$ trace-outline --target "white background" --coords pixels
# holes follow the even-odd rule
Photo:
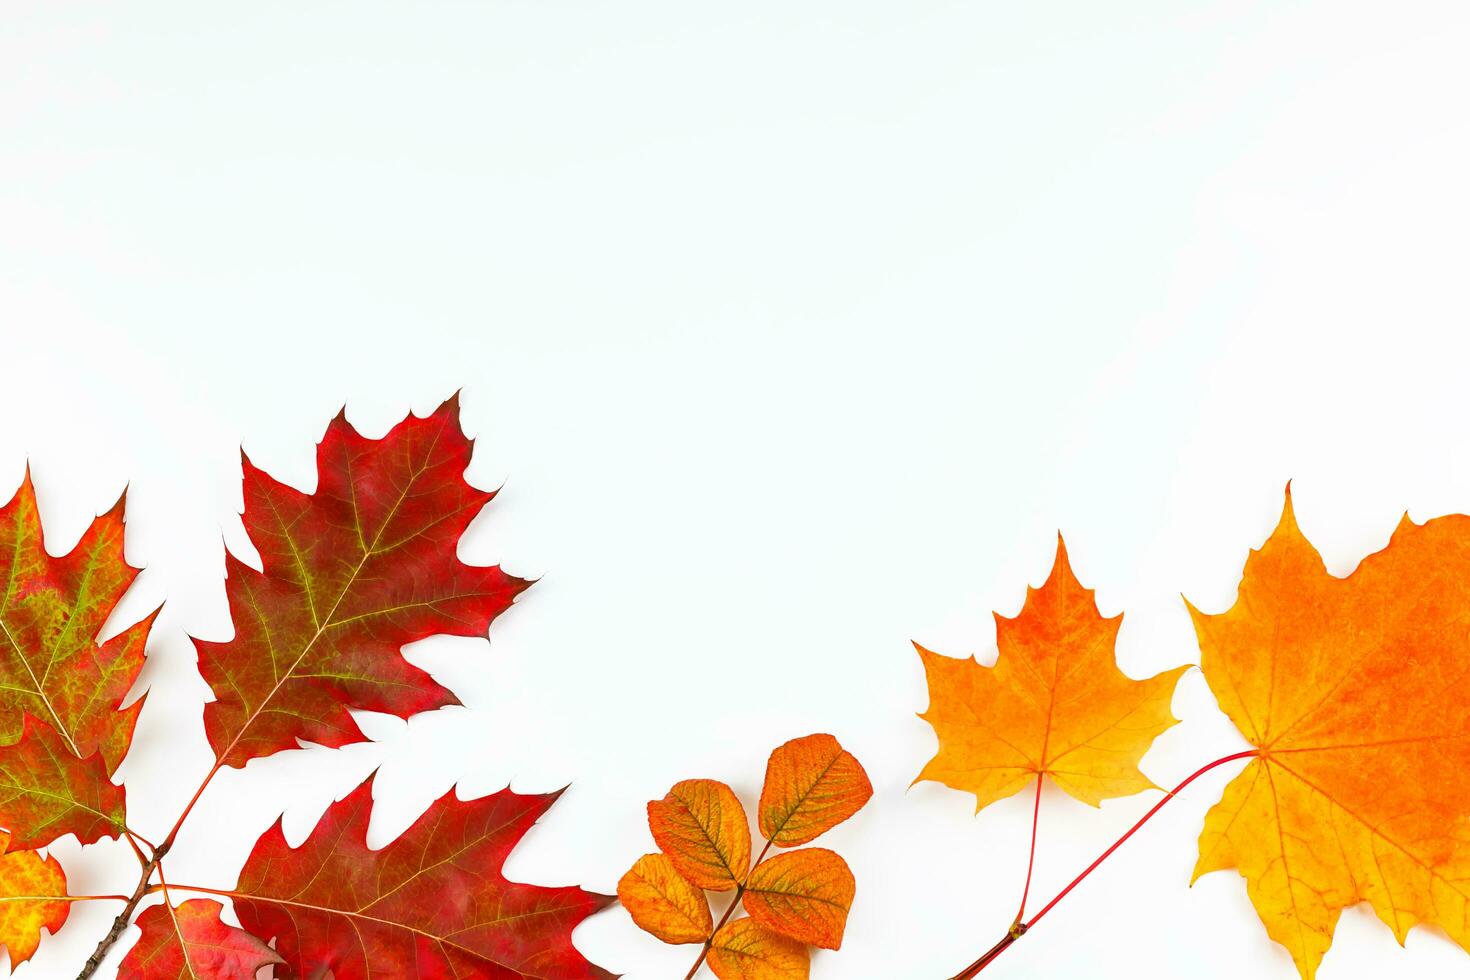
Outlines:
[[[7,4],[0,18],[0,495],[32,461],[51,550],[64,552],[130,480],[127,552],[146,571],[113,620],[118,629],[167,597],[142,683],[152,689],[123,777],[140,830],[164,831],[208,764],[193,649],[185,636],[228,637],[221,544],[253,556],[239,523],[239,445],[279,479],[314,486],[313,444],[338,406],[371,435],[463,387],[465,426],[479,441],[471,479],[505,490],[470,531],[462,555],[543,579],[481,640],[431,640],[410,651],[467,705],[412,720],[363,717],[372,744],[287,753],[218,779],[168,862],[172,880],[228,887],[255,837],[283,810],[292,840],[378,765],[373,843],[385,843],[456,782],[464,795],[573,787],[508,864],[515,879],[609,889],[650,843],[642,807],[680,777],[719,777],[754,800],[768,750],[799,733],[832,731],[868,765],[878,795],[831,839],[860,881],[843,951],[814,958],[818,980],[948,977],[1001,933],[1020,892],[1029,801],[1019,796],[973,816],[971,798],[934,784],[906,787],[935,747],[913,638],[950,654],[993,656],[992,609],[1012,614],[1049,568],[1058,527],[1106,613],[1126,612],[1117,657],[1137,677],[1198,657],[1180,593],[1211,612],[1230,605],[1244,558],[1273,526],[1290,477],[1304,528],[1338,574],[1381,545],[1405,508],[1416,519],[1470,508],[1466,243],[1470,16],[1460,4],[827,2]],[[1225,770],[1201,781],[994,967],[993,977],[1293,977],[1229,873],[1186,887],[1202,816],[1227,779]],[[1416,930],[1405,951],[1362,909],[1345,912],[1322,979],[1464,976],[1470,959],[1432,930]],[[1045,899],[1157,798],[1151,793],[1092,809],[1048,791],[1035,893]],[[1241,743],[1194,672],[1174,702],[1184,722],[1158,741],[1143,768],[1166,785]],[[662,946],[612,909],[575,934],[588,957],[635,980],[681,977],[695,950]],[[88,904],[18,977],[73,976],[116,908]],[[134,865],[122,846],[79,849],[71,839],[54,846],[78,890],[128,889]]]

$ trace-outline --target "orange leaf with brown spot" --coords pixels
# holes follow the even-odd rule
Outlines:
[[[806,980],[809,975],[809,954],[803,944],[769,929],[748,917],[726,923],[713,938],[707,961],[712,972],[721,980]]]
[[[833,950],[840,948],[848,914],[855,894],[855,880],[845,861],[838,854],[823,848],[807,848],[776,855],[757,866],[749,876],[743,898],[744,906],[750,917],[766,926],[798,941]]]
[[[729,786],[715,780],[694,779],[677,782],[662,800],[652,801],[647,806],[649,826],[655,841],[683,876],[699,887],[716,891],[732,891],[743,881],[749,868],[751,848],[747,817],[739,800]]]
[[[856,813],[872,797],[872,786],[861,764],[829,734],[815,734],[789,741],[775,750],[770,757],[758,809],[760,831],[777,846],[790,847],[808,843]]]
[[[1206,818],[1195,875],[1230,868],[1238,870],[1269,935],[1289,950],[1303,978],[1312,978],[1329,947],[1341,909],[1366,901],[1402,942],[1417,922],[1438,926],[1463,947],[1470,948],[1470,516],[1447,516],[1416,525],[1404,519],[1385,549],[1366,557],[1346,579],[1331,575],[1296,523],[1289,496],[1278,528],[1246,564],[1236,603],[1216,616],[1191,609],[1203,654],[1202,669],[1223,710],[1261,753],[1229,784]]]
[[[1101,617],[1091,591],[1080,584],[1071,569],[1060,537],[1053,572],[1041,589],[1029,589],[1021,613],[1013,619],[996,614],[999,655],[994,668],[984,668],[972,658],[962,660],[941,656],[915,644],[925,667],[931,702],[922,717],[935,728],[940,750],[918,775],[918,780],[932,780],[975,795],[978,810],[1016,792],[1043,774],[1075,798],[1090,804],[1156,787],[1137,767],[1154,738],[1177,722],[1169,707],[1176,682],[1188,666],[1177,667],[1144,680],[1133,680],[1117,669],[1113,647],[1122,616]]]
[[[646,854],[619,881],[617,892],[620,903],[627,909],[636,925],[668,944],[702,943],[709,937],[714,925],[707,898],[679,873],[671,860],[664,854]]]

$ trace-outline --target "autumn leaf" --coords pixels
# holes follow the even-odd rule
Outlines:
[[[760,832],[776,846],[791,847],[807,843],[853,815],[872,797],[872,787],[862,766],[829,734],[815,734],[789,741],[773,751],[769,759],[758,810]]]
[[[142,936],[121,963],[117,977],[121,980],[254,980],[261,968],[281,962],[280,957],[268,946],[244,930],[225,924],[221,919],[222,906],[216,900],[192,899],[172,908],[166,904],[150,907],[138,916],[135,924],[142,930]]]
[[[26,715],[24,734],[17,742],[0,750],[0,815],[10,827],[12,845],[21,848],[38,848],[67,833],[74,833],[83,844],[124,833],[124,791],[108,781],[102,760],[98,753],[79,760],[55,729]]]
[[[770,754],[758,818],[766,842],[752,870],[750,833],[745,811],[731,787],[711,779],[679,781],[662,800],[651,801],[647,808],[650,831],[663,854],[643,856],[619,883],[619,897],[637,925],[666,942],[705,944],[688,976],[693,978],[706,962],[717,977],[750,980],[788,980],[807,977],[809,959],[805,943],[839,949],[855,892],[854,877],[842,857],[824,848],[806,848],[765,858],[772,847],[807,842],[851,816],[871,797],[872,789],[862,765],[829,734],[815,734],[788,741]],[[712,923],[708,902],[696,889],[735,891],[717,925]],[[750,918],[726,921],[741,906]]]
[[[460,430],[456,397],[425,418],[409,417],[377,441],[360,436],[341,414],[331,422],[318,449],[319,485],[313,494],[305,494],[276,481],[244,460],[244,525],[261,556],[262,572],[227,556],[227,592],[237,635],[227,643],[199,642],[201,671],[218,699],[205,707],[205,729],[221,766],[242,766],[248,759],[296,747],[299,739],[334,747],[363,740],[349,708],[407,715],[457,703],[455,696],[401,656],[401,646],[437,634],[479,636],[528,584],[496,568],[465,565],[455,554],[462,532],[493,494],[470,486],[463,477],[473,446]]]
[[[925,667],[931,702],[922,718],[934,726],[940,749],[915,780],[932,780],[975,795],[978,810],[1014,793],[1044,774],[1076,799],[1090,804],[1156,787],[1137,767],[1156,736],[1177,722],[1169,710],[1173,691],[1185,665],[1136,682],[1115,666],[1114,643],[1122,616],[1101,617],[1090,591],[1075,579],[1060,536],[1052,575],[1040,589],[1029,588],[1021,613],[1014,619],[996,615],[999,656],[993,669],[980,666],[972,657],[962,660],[941,656],[915,644]]]
[[[508,980],[612,980],[612,975],[588,963],[571,944],[572,928],[613,899],[571,887],[543,887],[510,882],[503,877],[503,864],[515,846],[560,794],[521,795],[506,791],[468,802],[446,794],[397,839],[378,851],[365,844],[373,792],[371,780],[328,809],[313,832],[298,849],[288,846],[279,822],[256,843],[235,889],[221,894],[232,898],[242,926],[251,934],[274,942],[284,962],[276,976],[317,978],[330,971],[335,980],[367,980],[379,977],[461,978],[480,977]]]
[[[677,782],[662,800],[651,801],[647,808],[650,830],[661,851],[669,857],[681,874],[696,886],[715,891],[728,891],[739,887],[749,869],[751,849],[749,827],[744,809],[730,787],[715,780],[695,779]]]
[[[713,930],[713,921],[707,898],[682,876],[668,857],[662,854],[649,854],[643,856],[620,880],[617,889],[618,898],[638,926],[666,943],[675,944],[703,943]]]
[[[823,848],[806,848],[779,854],[764,861],[752,871],[745,885],[743,904],[751,918],[771,929],[804,943],[834,950],[840,948],[847,918],[855,893],[855,880],[845,861],[838,854]]]
[[[1231,868],[1238,870],[1269,935],[1289,950],[1302,976],[1310,980],[1329,947],[1341,909],[1366,901],[1401,942],[1417,922],[1438,926],[1463,947],[1470,948],[1470,596],[1470,516],[1447,516],[1416,525],[1404,518],[1384,550],[1367,556],[1347,578],[1333,577],[1297,525],[1288,494],[1281,522],[1262,548],[1249,556],[1235,605],[1218,616],[1191,610],[1202,651],[1202,669],[1222,708],[1259,753],[1231,783],[1206,818],[1195,875]]]
[[[809,954],[803,944],[771,930],[746,917],[727,923],[713,937],[707,960],[710,970],[721,980],[806,980],[809,975]]]
[[[65,898],[67,891],[65,875],[54,857],[43,858],[32,850],[7,850],[10,838],[0,830],[0,946],[8,950],[11,966],[16,966],[31,958],[38,946],[42,928],[54,935],[67,920],[70,904]]]
[[[144,662],[144,648],[152,615],[101,644],[96,641],[117,604],[138,573],[125,561],[123,546],[123,501],[93,521],[71,552],[56,559],[45,550],[34,490],[28,473],[12,500],[0,511],[0,749],[0,823],[11,829],[16,847],[41,847],[70,832],[86,843],[121,832],[123,794],[108,781],[127,750],[142,700],[120,709]]]

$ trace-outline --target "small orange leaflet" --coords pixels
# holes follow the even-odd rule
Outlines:
[[[663,799],[648,803],[648,821],[655,841],[676,867],[691,883],[703,889],[727,891],[737,888],[749,869],[751,844],[748,822],[737,796],[727,785],[713,780],[695,779],[678,782]]]
[[[772,929],[805,943],[829,949],[839,949],[855,890],[855,881],[845,861],[834,852],[823,848],[805,848],[774,856],[760,864],[747,879],[743,905],[751,918]]]
[[[831,735],[817,734],[785,743],[771,754],[759,805],[759,825],[762,834],[778,846],[789,847],[808,843],[858,811],[872,795],[872,787],[862,766]]]
[[[667,943],[702,943],[701,954],[684,980],[690,980],[706,962],[719,980],[805,980],[810,969],[806,944],[839,949],[857,886],[843,858],[825,848],[803,848],[765,859],[771,848],[807,843],[856,813],[873,793],[863,766],[830,735],[816,734],[786,742],[771,754],[760,802],[759,824],[766,843],[751,869],[749,822],[738,798],[727,785],[713,780],[684,780],[648,807],[649,828],[663,853],[643,856],[619,883],[618,897],[637,925]],[[719,921],[714,923],[703,890],[736,892]],[[729,920],[742,904],[749,917]]]
[[[1060,536],[1053,571],[1041,589],[1029,588],[1021,614],[1012,619],[996,614],[999,655],[994,668],[986,669],[971,658],[962,660],[940,656],[915,643],[926,671],[931,703],[922,717],[932,725],[939,740],[939,750],[915,780],[932,780],[975,795],[978,810],[1014,794],[1044,774],[1073,797],[1090,804],[1158,787],[1138,770],[1138,762],[1158,735],[1176,723],[1169,706],[1177,680],[1189,666],[1178,667],[1144,680],[1132,680],[1117,669],[1113,649],[1122,616],[1100,616],[1090,590],[1081,586],[1072,571]]]
[[[618,883],[617,898],[630,913],[638,925],[668,944],[703,943],[713,930],[713,919],[705,895],[678,872],[673,862],[665,854],[648,854],[639,859]]]
[[[749,917],[726,923],[712,939],[707,960],[712,971],[722,980],[805,980],[809,975],[809,955],[803,944],[764,927]]]
[[[1328,948],[1341,910],[1366,900],[1402,943],[1415,923],[1436,924],[1464,948],[1470,944],[1470,516],[1446,516],[1416,525],[1404,518],[1384,550],[1367,556],[1346,579],[1331,575],[1296,523],[1289,496],[1278,528],[1246,564],[1236,603],[1226,612],[1212,616],[1191,608],[1203,655],[1202,669],[1223,710],[1259,751],[1206,817],[1195,874],[1237,868],[1269,935],[1289,950],[1303,978],[1311,980]]]

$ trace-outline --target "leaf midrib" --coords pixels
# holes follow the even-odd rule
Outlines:
[[[491,963],[514,972],[521,976],[531,978],[537,975],[524,973],[521,968],[495,959],[443,936],[410,925],[356,911],[352,911],[305,902],[235,891],[193,888],[189,891],[198,891],[238,900],[263,902],[344,917],[353,920],[359,920],[394,929],[399,929],[450,947],[483,962]],[[557,914],[560,910],[548,910],[498,917],[492,920],[474,923],[473,927],[477,928],[536,916]],[[359,943],[366,957],[370,951],[359,935]],[[538,980],[546,980],[543,974]]]
[[[351,590],[368,559],[374,555],[376,547],[415,483],[427,469],[427,463],[417,467],[404,485],[399,496],[383,520],[370,546],[365,549],[361,558],[349,576],[323,622],[318,625],[316,631],[290,666],[275,683],[273,687],[251,712],[219,757],[219,764],[225,764],[246,733],[263,711],[309,654],[317,641],[333,625],[332,618],[342,601]],[[442,424],[424,454],[425,460],[432,455],[444,430]],[[309,583],[304,581],[302,587],[313,610],[314,620],[314,601],[311,597]],[[291,542],[288,526],[283,525],[282,534]],[[355,520],[361,539],[361,520]]]
[[[81,759],[81,754],[71,734],[60,718],[59,714],[42,688],[41,684],[24,652],[12,633],[2,614],[0,617],[0,628],[17,659],[23,664],[35,690],[26,693],[35,693],[50,714],[57,731],[65,740],[73,754]]]

